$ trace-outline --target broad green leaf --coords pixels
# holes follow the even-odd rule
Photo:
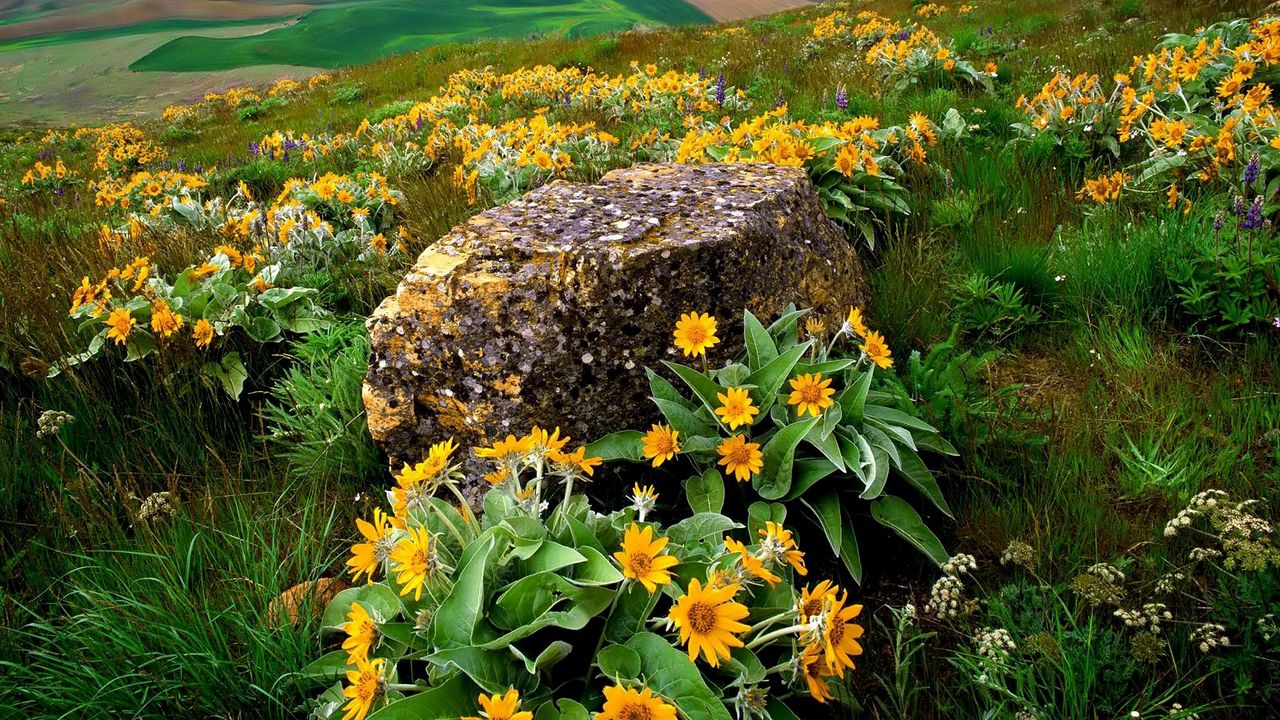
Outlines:
[[[596,659],[601,672],[612,679],[624,679],[633,680],[638,678],[641,670],[641,661],[639,655],[633,650],[627,646],[614,644],[603,648]]]
[[[713,426],[701,418],[693,411],[680,404],[659,399],[652,400],[672,428],[679,432],[685,438],[696,436],[714,436],[718,434]]]
[[[394,620],[402,611],[403,606],[395,591],[383,583],[375,583],[346,589],[341,591],[334,596],[327,606],[322,617],[322,626],[329,628],[338,628],[346,623],[353,603],[358,602],[373,616],[382,621]]]
[[[720,386],[728,388],[742,386],[750,375],[751,369],[740,363],[732,363],[715,372],[715,380]]]
[[[732,648],[731,653],[731,659],[723,665],[725,670],[733,674],[737,674],[744,677],[747,683],[752,684],[762,682],[766,675],[766,668],[756,655],[751,651],[744,648]]]
[[[336,650],[326,654],[305,666],[299,671],[299,675],[308,680],[327,683],[344,679],[347,668],[348,653],[344,650]]]
[[[666,534],[671,543],[688,549],[692,546],[705,541],[709,538],[715,538],[715,542],[719,543],[719,538],[732,529],[741,528],[740,524],[721,514],[706,512],[696,514],[683,520],[667,529]]]
[[[505,649],[486,649],[479,647],[462,647],[442,650],[427,656],[427,661],[440,666],[454,666],[464,673],[485,692],[503,694],[513,687],[523,692],[531,690],[537,683],[537,678],[523,671],[522,663],[514,662],[513,654]]]
[[[690,409],[694,407],[693,403],[689,402],[670,382],[649,368],[645,368],[650,384],[650,393],[653,398],[666,400],[684,405]]]
[[[832,433],[823,434],[824,424],[817,424],[804,436],[804,441],[820,451],[827,461],[836,465],[841,472],[847,471],[836,436]],[[828,415],[824,414],[824,418]]]
[[[581,630],[593,618],[605,610],[613,599],[613,591],[601,587],[577,586],[552,571],[523,578],[510,585],[499,598],[492,611],[493,621],[511,629],[505,634],[479,646],[488,649],[501,649],[548,626],[572,630]]]
[[[779,391],[791,376],[795,365],[811,345],[813,341],[807,341],[789,349],[753,373],[744,384],[755,387],[749,392],[762,414],[767,413],[774,403]]]
[[[860,375],[857,381],[849,385],[838,397],[838,402],[842,409],[846,423],[860,424],[863,418],[868,394],[874,372],[874,365],[870,365]]]
[[[895,467],[900,466],[901,461],[899,452],[897,447],[888,435],[870,422],[865,422],[862,430],[863,434],[873,449],[877,449],[883,451],[885,455],[892,463]]]
[[[935,433],[938,432],[933,426],[913,416],[896,409],[877,404],[869,404],[864,408],[865,415],[898,426],[924,432]]]
[[[714,411],[720,404],[716,394],[722,394],[724,389],[701,372],[690,367],[669,361],[663,361],[666,366],[688,385],[707,410],[715,418]]]
[[[771,720],[800,720],[799,716],[797,715],[786,705],[781,700],[771,696],[768,699],[766,709]]]
[[[838,554],[846,569],[857,583],[861,585],[863,570],[855,530],[846,512],[842,519],[841,547]]]
[[[753,538],[757,537],[760,530],[765,529],[767,522],[771,521],[780,525],[784,523],[787,513],[786,506],[780,503],[756,501],[748,507],[748,533]]]
[[[807,498],[801,500],[814,514],[823,530],[834,554],[839,555],[842,547],[842,531],[843,525],[841,505],[838,494],[834,491],[828,491],[814,495],[811,503]]]
[[[687,654],[673,647],[667,639],[648,632],[643,632],[629,639],[625,644],[639,655],[642,665],[641,672],[648,682],[648,687],[655,693],[675,703],[684,718],[688,720],[733,720],[715,692],[708,687],[700,671],[689,659]]]
[[[746,348],[749,367],[754,371],[759,369],[777,357],[779,352],[772,338],[754,314],[748,310],[744,310],[744,344]]]
[[[863,499],[871,500],[880,496],[886,487],[890,467],[888,455],[880,447],[872,446],[871,453],[874,460],[874,465],[866,470],[870,480],[869,486],[858,496]]]
[[[206,363],[203,367],[203,372],[217,381],[221,386],[233,399],[238,400],[248,377],[248,373],[238,353],[234,351],[228,353],[218,362]]]
[[[645,629],[645,625],[653,611],[659,597],[660,593],[649,593],[640,583],[633,583],[619,595],[612,613],[609,618],[604,631],[605,637],[610,642],[623,643]]]
[[[725,496],[725,489],[724,480],[720,472],[715,469],[710,469],[701,475],[692,477],[685,481],[685,491],[688,502],[692,510],[696,513],[719,513],[723,507]]]
[[[948,555],[940,540],[936,536],[925,524],[917,512],[905,501],[892,495],[886,495],[871,503],[871,514],[876,521],[893,530],[940,566],[948,560]]]
[[[900,471],[903,477],[923,494],[941,511],[949,517],[954,517],[943,495],[936,479],[917,454],[904,448],[901,453]]]
[[[456,720],[461,717],[477,714],[479,707],[476,700],[480,688],[464,675],[458,674],[441,684],[425,691],[409,695],[403,699],[376,710],[367,716],[367,720]]]
[[[626,430],[607,435],[589,444],[586,451],[587,457],[599,456],[606,462],[618,460],[643,461],[642,442],[645,433],[635,430]]]
[[[549,644],[534,660],[534,666],[536,670],[546,671],[571,654],[573,650],[573,646],[568,642],[561,640],[556,640]]]
[[[549,541],[542,544],[536,553],[523,564],[523,568],[527,574],[558,570],[573,565],[586,562],[586,557],[574,549],[554,541]]]
[[[763,447],[763,470],[752,479],[753,485],[759,495],[766,499],[777,499],[783,497],[789,492],[791,485],[795,452],[798,444],[817,423],[820,418],[813,418],[788,425],[777,432]]]
[[[789,501],[801,496],[811,487],[836,471],[836,467],[824,458],[804,458],[796,461],[794,467],[792,488],[783,499]]]
[[[437,610],[432,626],[432,639],[435,646],[443,648],[464,647],[471,644],[476,626],[481,618],[486,596],[485,587],[485,574],[496,548],[497,542],[494,527],[483,533],[467,547],[460,560],[458,573],[453,586]]]
[[[591,546],[581,546],[577,549],[586,559],[585,563],[573,567],[573,576],[569,580],[578,585],[612,585],[622,581],[623,577],[621,573],[610,559],[605,556],[603,552]]]

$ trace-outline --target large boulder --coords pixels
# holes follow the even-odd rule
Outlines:
[[[364,389],[369,428],[395,467],[421,459],[428,444],[454,435],[462,446],[479,445],[508,433],[523,434],[532,425],[555,427],[583,442],[622,428],[641,427],[656,418],[643,369],[673,355],[672,330],[682,312],[707,312],[719,319],[721,343],[710,350],[711,359],[719,364],[740,350],[741,313],[745,306],[763,318],[777,314],[790,301],[834,316],[862,300],[864,285],[857,254],[843,232],[829,221],[804,170],[761,164],[647,165],[611,171],[597,185],[555,182],[473,217],[422,253],[393,296],[384,300],[368,322],[373,351]]]

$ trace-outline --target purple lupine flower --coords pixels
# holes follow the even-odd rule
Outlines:
[[[196,164],[193,169],[193,174],[199,175],[203,174],[204,169],[202,165]]]
[[[1244,182],[1246,186],[1251,186],[1258,178],[1260,171],[1260,158],[1256,153],[1251,156],[1244,173]]]
[[[835,103],[838,109],[842,111],[847,111],[849,104],[847,89],[843,86],[841,86],[836,90]]]
[[[1214,217],[1213,228],[1215,232],[1220,232],[1224,226],[1225,222],[1225,211],[1219,210]]]
[[[705,80],[707,76],[706,72],[706,68],[705,64],[701,64],[699,68],[698,73],[699,80]]]
[[[1234,203],[1232,211],[1233,215],[1238,217],[1244,215],[1246,210],[1242,197],[1236,196],[1234,199]]]
[[[1255,230],[1261,228],[1263,224],[1262,219],[1262,195],[1255,197],[1254,201],[1251,205],[1245,218],[1241,223],[1241,228],[1249,230]]]
[[[260,147],[259,143],[252,141],[248,142],[248,150],[251,155],[256,155],[260,154]]]
[[[904,29],[898,34],[897,39],[900,41],[905,41],[910,38],[911,33],[909,29]]]
[[[722,70],[718,76],[715,88],[715,99],[718,104],[723,105],[725,100],[726,84],[726,79]]]
[[[775,102],[774,107],[779,108],[786,104],[784,95],[781,90]]]
[[[177,168],[178,172],[182,173],[186,173],[186,163],[185,159],[183,159],[178,161]]]

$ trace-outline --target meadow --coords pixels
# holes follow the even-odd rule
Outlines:
[[[1280,251],[1273,220],[1280,143],[1272,92],[1280,74],[1280,24],[1257,2],[1185,3],[1170,0],[940,4],[835,3],[732,24],[574,37],[448,43],[305,80],[230,90],[129,125],[6,132],[0,151],[0,547],[4,567],[0,715],[35,717],[461,717],[518,718],[508,688],[536,718],[676,717],[954,718],[1251,718],[1275,715],[1280,559],[1272,527],[1280,494]],[[863,258],[871,299],[855,316],[714,317],[720,338],[745,333],[752,349],[738,370],[714,371],[734,359],[696,342],[706,318],[672,329],[685,368],[657,367],[665,426],[564,443],[536,429],[480,449],[440,445],[414,466],[389,471],[365,425],[360,390],[370,351],[364,321],[425,247],[464,219],[557,177],[590,182],[612,168],[653,161],[782,163],[804,167]],[[493,461],[493,487],[481,510],[453,502],[463,456]],[[697,603],[718,607],[733,653],[688,644]],[[761,378],[769,357],[793,357],[771,394],[751,386],[735,411],[733,378]],[[867,441],[846,472],[812,429],[820,416],[842,442]],[[806,484],[777,494],[782,437],[791,438]],[[837,379],[835,397],[805,393],[813,372]],[[548,596],[565,611],[529,615]],[[564,649],[597,647],[598,662]]]

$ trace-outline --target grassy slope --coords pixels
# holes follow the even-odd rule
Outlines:
[[[575,37],[626,29],[636,24],[671,25],[706,22],[706,15],[680,0],[663,0],[659,2],[563,0],[516,0],[493,3],[474,1],[443,5],[400,0],[381,0],[307,12],[295,25],[255,36],[230,39],[216,39],[193,36],[180,38],[163,45],[131,65],[132,70],[215,70],[261,64],[285,64],[318,67],[342,67],[371,62],[390,54],[412,51],[450,42],[464,42],[484,37],[524,37],[541,34],[559,34]]]
[[[176,158],[228,167],[245,162],[244,144],[273,129],[350,129],[384,102],[428,96],[454,70],[491,64],[501,71],[542,62],[589,64],[608,73],[622,71],[630,60],[720,70],[766,105],[781,93],[802,117],[828,114],[836,77],[848,80],[852,112],[876,113],[892,123],[919,109],[936,116],[953,106],[978,124],[983,150],[940,151],[938,161],[952,172],[953,188],[927,177],[915,181],[914,216],[866,260],[873,279],[873,314],[887,330],[898,358],[945,336],[950,325],[949,286],[973,270],[1020,278],[1027,288],[1042,288],[1054,312],[1044,328],[1005,347],[990,383],[1020,383],[1019,402],[1030,414],[998,414],[993,421],[1002,429],[1044,435],[1039,446],[1007,442],[966,450],[965,462],[949,469],[944,480],[959,519],[947,542],[991,563],[1008,540],[1025,538],[1040,550],[1046,577],[1061,582],[1092,561],[1113,558],[1147,542],[1186,494],[1209,485],[1275,501],[1277,457],[1262,433],[1280,423],[1276,350],[1265,338],[1226,347],[1187,336],[1167,304],[1168,292],[1142,280],[1156,258],[1193,229],[1139,213],[1123,209],[1087,218],[1070,196],[1088,170],[1084,163],[1007,149],[1012,99],[1038,86],[1050,65],[1110,74],[1165,33],[1256,10],[1257,3],[1224,7],[1156,0],[1131,24],[1112,2],[1072,6],[1037,0],[1016,7],[984,2],[970,17],[945,16],[928,23],[981,59],[979,29],[994,25],[1009,45],[995,52],[1005,79],[996,97],[961,95],[946,89],[914,89],[902,97],[883,97],[849,70],[849,60],[828,55],[804,61],[805,23],[823,9],[752,23],[748,35],[709,40],[688,29],[622,36],[615,42],[561,40],[442,47],[343,72],[337,86],[364,88],[357,100],[343,105],[327,89],[255,122],[218,122],[168,140]],[[355,479],[350,484],[288,486],[270,448],[259,441],[258,395],[237,406],[204,389],[182,387],[183,368],[111,367],[104,362],[73,377],[39,385],[5,377],[0,419],[0,516],[7,518],[0,553],[10,558],[5,584],[18,602],[4,604],[9,628],[39,617],[53,624],[105,602],[149,608],[148,621],[190,628],[197,620],[155,612],[171,600],[159,584],[122,587],[118,578],[187,563],[193,613],[223,611],[221,631],[238,639],[229,647],[204,647],[219,668],[240,663],[257,675],[209,674],[155,685],[145,716],[179,706],[183,685],[200,689],[201,713],[243,714],[262,700],[246,683],[266,683],[279,700],[260,713],[285,718],[296,689],[264,680],[315,651],[306,629],[269,642],[270,662],[256,656],[261,605],[274,589],[332,571],[353,517],[370,509],[349,499],[384,478]],[[65,334],[65,298],[81,276],[130,259],[133,247],[114,253],[94,245],[98,211],[86,198],[24,200],[19,210],[37,220],[0,229],[0,323],[12,357],[59,355],[73,346]],[[403,183],[414,252],[474,211],[443,173]],[[90,635],[72,636],[58,649],[84,660],[104,685],[139,655],[160,659],[173,640],[140,629],[116,650]],[[131,530],[123,498],[170,488],[185,504],[184,521],[154,538]],[[945,228],[931,221],[930,204],[953,191],[985,196],[970,228]],[[204,551],[185,558],[192,527],[213,537],[270,548],[271,564]],[[34,439],[34,419],[45,408],[64,408],[88,421],[69,432],[66,450]],[[208,237],[151,238],[147,251],[167,268],[183,265],[208,247]],[[1134,468],[1130,443],[1184,469],[1174,487],[1153,486]],[[898,568],[890,581],[927,589],[928,568]],[[65,705],[77,696],[65,688],[35,686],[28,695]],[[5,176],[18,175],[32,157],[0,153]],[[879,11],[904,17],[910,7],[896,0],[872,3]],[[878,586],[868,591],[901,603],[903,590]],[[127,699],[109,695],[100,705],[128,708]],[[257,589],[247,598],[237,585],[248,577]],[[29,644],[49,637],[37,632],[13,640]],[[336,507],[336,530],[321,509]],[[301,175],[321,168],[288,167]]]

